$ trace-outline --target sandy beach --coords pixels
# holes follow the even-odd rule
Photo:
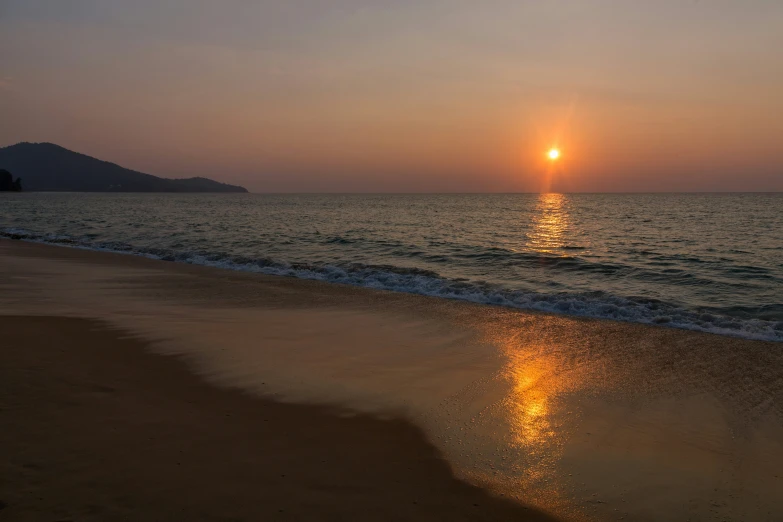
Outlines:
[[[5,456],[0,469],[2,480],[2,520],[459,520],[551,520],[545,516],[489,494],[455,479],[436,451],[413,425],[400,421],[381,421],[364,416],[346,417],[342,412],[322,407],[285,405],[253,398],[239,392],[213,389],[186,372],[177,360],[150,355],[141,341],[95,321],[58,317],[1,316],[0,325],[5,335],[0,368],[3,428],[0,437]]]
[[[779,344],[664,328],[529,312],[426,297],[188,265],[2,239],[0,243],[0,442],[7,457],[0,462],[0,520],[783,520],[783,351]]]
[[[611,522],[783,522],[783,94],[783,0],[646,2],[608,1],[190,1],[0,0],[0,466],[0,522],[510,521]]]

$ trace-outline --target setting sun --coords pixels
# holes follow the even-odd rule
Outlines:
[[[560,157],[560,152],[557,148],[553,148],[548,151],[548,156],[550,160],[556,160]]]

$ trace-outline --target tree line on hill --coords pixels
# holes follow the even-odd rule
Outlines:
[[[0,169],[0,191],[13,191],[18,192],[22,190],[21,177],[14,180],[12,174],[8,171],[4,169]]]

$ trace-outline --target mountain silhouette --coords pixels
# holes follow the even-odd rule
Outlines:
[[[0,149],[0,169],[6,169],[23,179],[25,191],[71,191],[96,192],[247,192],[246,188],[226,184],[202,177],[179,179],[167,179],[124,168],[119,165],[74,152],[52,143],[33,143],[23,142]]]

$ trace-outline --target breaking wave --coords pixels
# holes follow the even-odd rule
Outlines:
[[[223,252],[197,251],[183,251],[161,248],[143,248],[117,241],[102,242],[62,235],[36,234],[20,229],[7,229],[0,232],[0,237],[86,249],[142,256],[155,259],[242,271],[315,280],[378,289],[553,313],[665,326],[752,339],[783,342],[783,305],[766,306],[764,310],[748,310],[738,307],[693,310],[659,300],[641,297],[614,295],[601,291],[543,293],[505,288],[501,285],[477,280],[447,278],[432,270],[394,266],[356,263],[297,263],[261,257],[238,256]],[[569,258],[553,262],[569,264],[582,262]],[[603,266],[600,270],[613,270],[611,266]],[[341,237],[329,241],[344,241]]]

